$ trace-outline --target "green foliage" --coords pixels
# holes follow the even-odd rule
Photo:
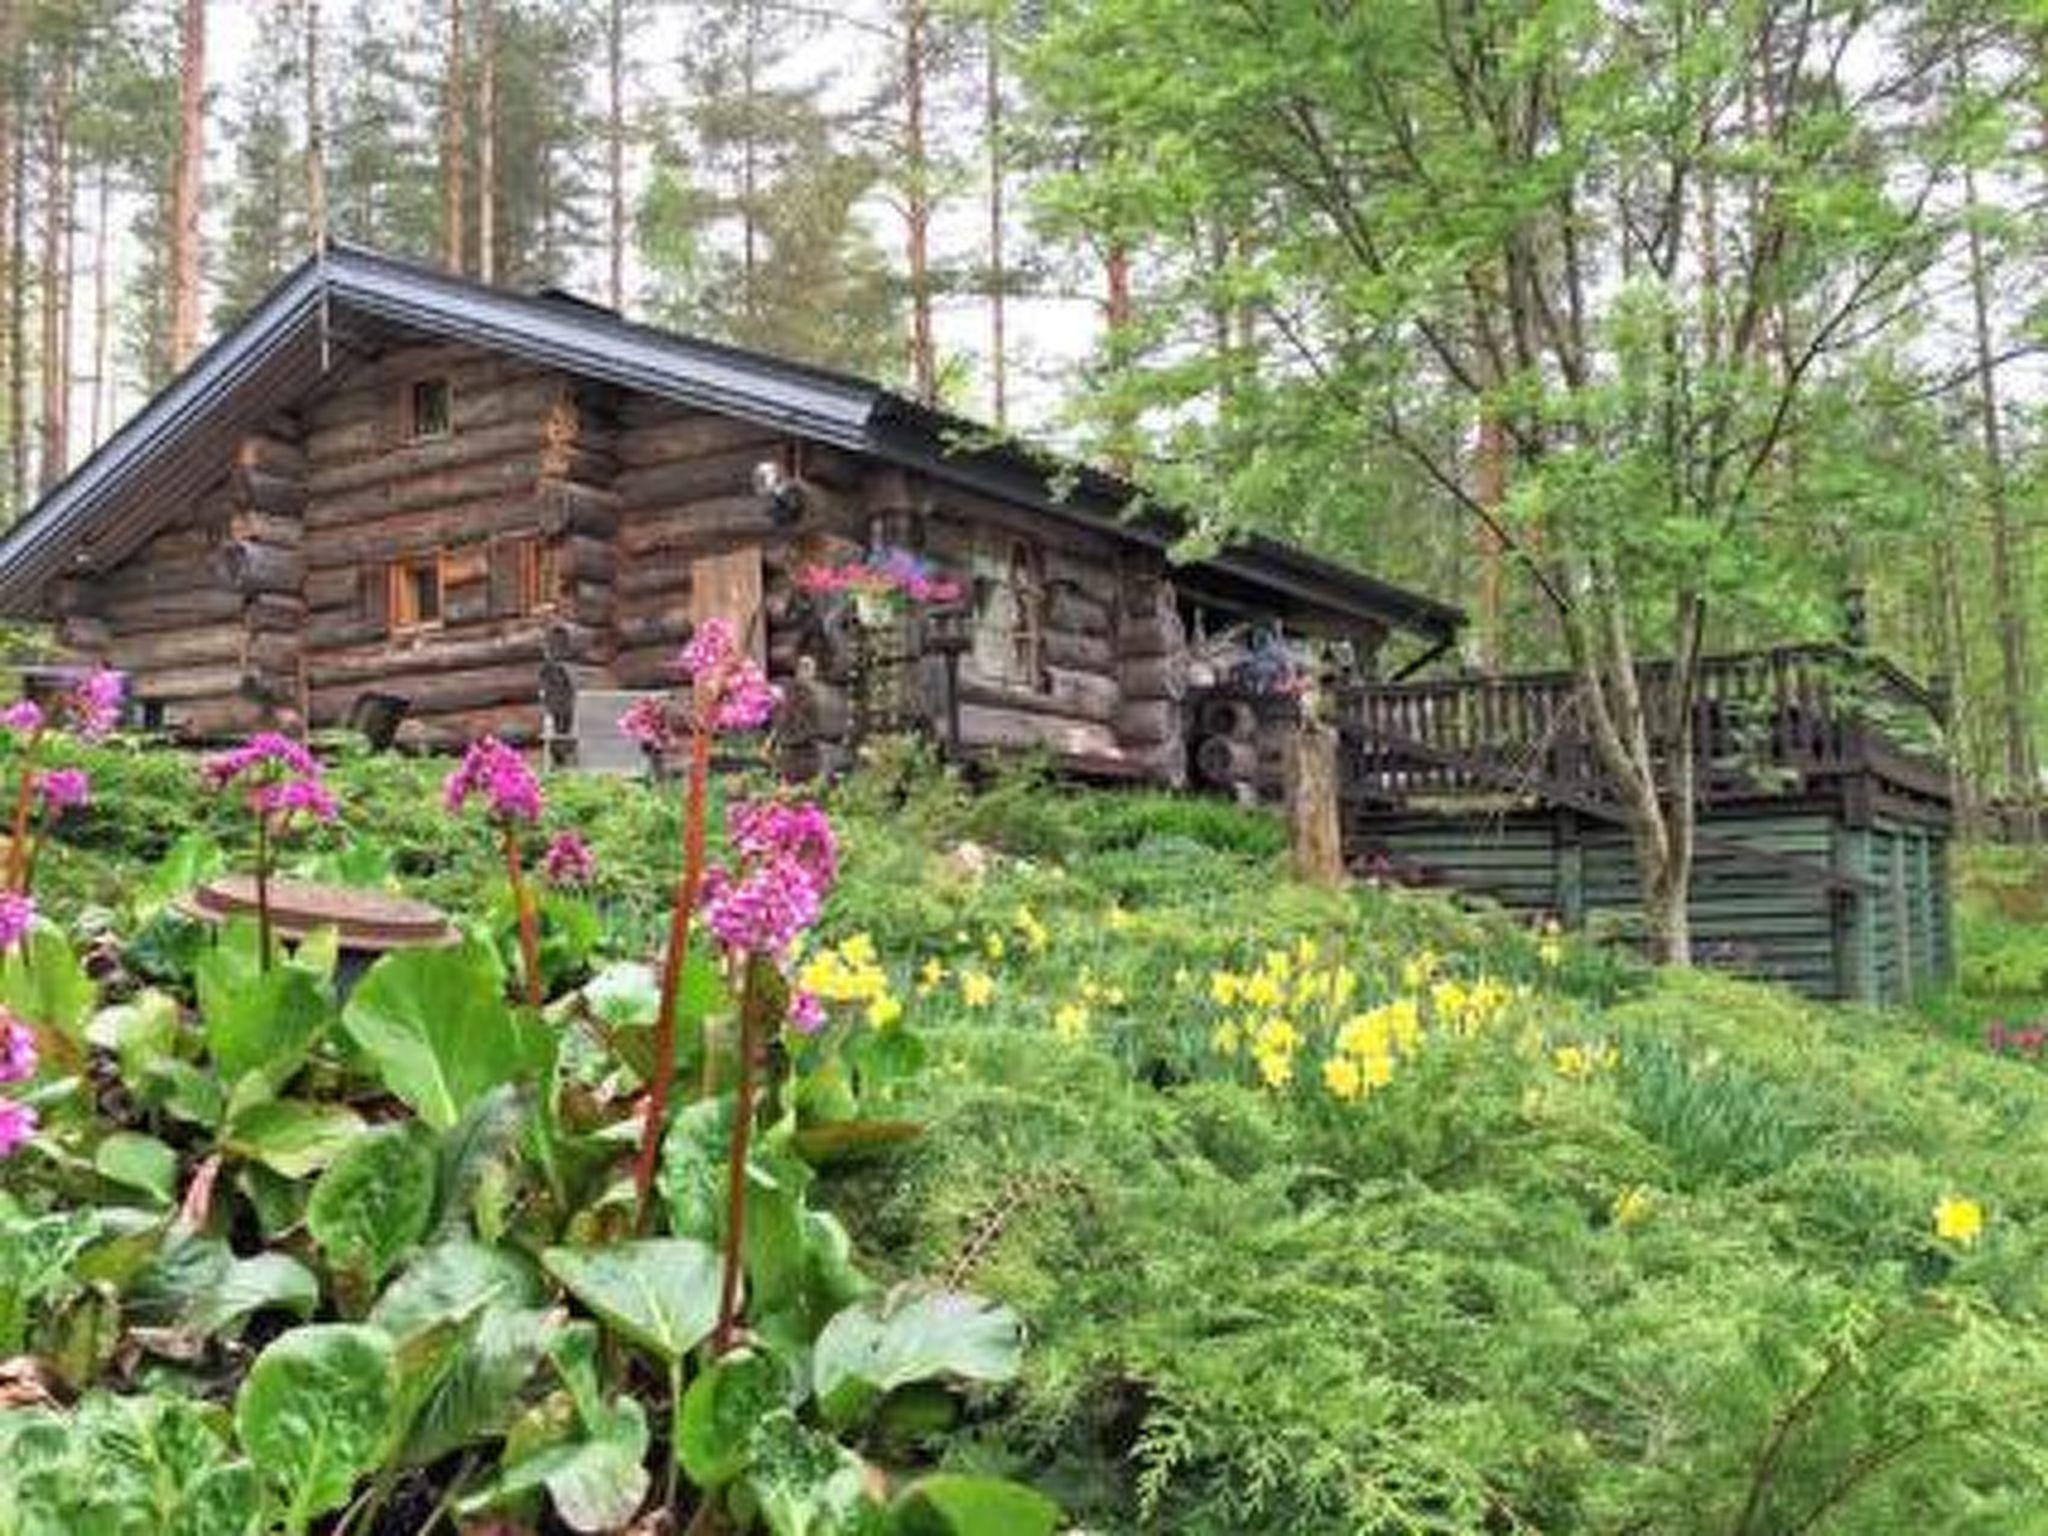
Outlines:
[[[342,1014],[343,1027],[374,1064],[387,1087],[437,1130],[446,1130],[491,1089],[545,1071],[554,1046],[535,1020],[521,1018],[503,1001],[495,967],[483,960],[472,945],[453,948],[397,951],[379,960],[356,988]]]
[[[313,1517],[343,1504],[359,1477],[379,1466],[387,1452],[399,1382],[395,1352],[388,1336],[374,1328],[338,1324],[304,1327],[282,1337],[259,1354],[238,1394],[235,1407],[236,1431],[264,1478],[284,1491],[286,1531],[304,1531]]]

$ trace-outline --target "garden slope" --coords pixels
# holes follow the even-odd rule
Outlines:
[[[1215,805],[1113,796],[1071,797],[1019,782],[972,801],[915,774],[876,773],[840,795],[849,855],[830,934],[868,933],[897,977],[925,1063],[897,1092],[926,1133],[906,1151],[840,1172],[836,1202],[883,1264],[956,1278],[1018,1307],[1033,1329],[1024,1380],[952,1442],[952,1457],[1035,1479],[1091,1531],[2014,1532],[2048,1529],[2042,1214],[2048,1183],[2048,1109],[2032,1064],[1993,1059],[1899,1017],[1807,1006],[1772,990],[1697,976],[1648,976],[1574,948],[1549,965],[1531,935],[1431,900],[1371,891],[1333,897],[1285,883],[1271,824]],[[1517,989],[1480,1028],[1431,1027],[1383,1088],[1341,1098],[1323,1075],[1331,1047],[1304,1010],[1284,1088],[1229,1030],[1215,975],[1252,976],[1279,953],[1293,974],[1353,972],[1361,1010],[1444,984]],[[492,849],[430,808],[433,766],[361,761],[336,773],[350,820],[321,863],[443,897],[492,879]],[[106,754],[94,760],[99,805],[43,872],[54,901],[119,910],[194,810],[187,759]],[[674,811],[651,793],[593,780],[550,786],[586,825],[619,931],[651,934],[665,893]],[[1986,1221],[1973,1244],[1938,1237],[1932,1213],[1945,1198],[1978,1201]]]

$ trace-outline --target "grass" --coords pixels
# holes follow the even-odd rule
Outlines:
[[[869,934],[893,973],[926,1063],[894,1092],[925,1132],[905,1150],[833,1173],[833,1199],[886,1270],[951,1277],[1014,1304],[1033,1330],[1024,1379],[955,1426],[947,1456],[1034,1479],[1091,1532],[2022,1532],[2042,1529],[2048,1446],[2038,1410],[2048,1372],[2048,1112],[2035,1065],[1986,1053],[1976,1034],[1991,1009],[2041,1008],[2048,988],[2048,877],[2015,859],[1966,864],[1962,985],[1934,1017],[1820,1006],[1724,977],[1653,972],[1575,945],[1553,966],[1524,928],[1431,896],[1309,890],[1287,882],[1273,820],[1217,803],[1157,795],[1065,793],[1025,776],[970,798],[914,758],[882,762],[835,794],[847,865],[823,939]],[[1265,1086],[1250,1055],[1220,1048],[1213,977],[1312,952],[1312,970],[1353,974],[1360,1008],[1450,982],[1518,989],[1483,1028],[1433,1028],[1384,1089],[1350,1102],[1323,1089],[1320,1004],[1288,1005],[1307,1037],[1284,1090]],[[308,855],[455,904],[495,878],[489,845],[433,806],[439,765],[359,758],[336,769],[353,822]],[[185,759],[114,752],[96,758],[101,801],[49,855],[44,872],[53,903],[122,916],[148,864],[198,819]],[[614,941],[628,951],[651,938],[676,840],[672,805],[637,787],[565,777],[549,784],[556,817],[591,838]],[[1931,1213],[1954,1197],[1981,1203],[1986,1233],[1971,1245],[1938,1238]],[[967,1000],[968,972],[990,982],[985,1003]]]

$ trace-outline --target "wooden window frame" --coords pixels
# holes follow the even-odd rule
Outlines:
[[[405,405],[408,440],[415,442],[441,441],[453,435],[454,394],[452,382],[446,375],[427,375],[412,379],[406,386]],[[439,404],[438,423],[423,427],[423,420],[428,413],[423,410],[423,401],[431,397],[431,392],[438,392]]]
[[[1037,695],[1051,692],[1046,653],[1049,589],[1045,575],[1043,549],[1027,539],[1013,539],[1008,555],[1009,577],[1018,618],[1012,634],[1014,665],[1023,680],[1021,685]]]
[[[560,568],[557,548],[553,542],[537,534],[519,535],[514,541],[517,564],[516,610],[521,616],[553,613],[560,605]]]
[[[438,629],[445,623],[445,551],[436,549],[423,553],[394,557],[386,567],[387,595],[387,631],[394,635]],[[434,596],[432,615],[421,616],[416,577],[428,570],[432,571]]]

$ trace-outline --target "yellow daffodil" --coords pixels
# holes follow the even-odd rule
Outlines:
[[[1085,1034],[1089,1023],[1090,1015],[1088,1008],[1081,1003],[1069,1002],[1056,1009],[1053,1018],[1055,1032],[1064,1040],[1071,1041],[1077,1040]]]
[[[1431,950],[1424,949],[1403,963],[1401,974],[1403,989],[1412,992],[1419,992],[1435,974],[1439,964],[1438,958]]]
[[[1293,1075],[1293,1058],[1291,1054],[1273,1052],[1257,1054],[1255,1059],[1260,1076],[1267,1086],[1278,1089],[1287,1086]]]
[[[1945,1196],[1934,1206],[1933,1217],[1937,1237],[1965,1247],[1973,1246],[1982,1233],[1985,1218],[1981,1204],[1977,1200],[1961,1197]]]
[[[1322,1071],[1324,1084],[1329,1093],[1340,1100],[1349,1101],[1356,1099],[1363,1090],[1363,1080],[1358,1064],[1348,1055],[1335,1055],[1324,1060]]]
[[[960,986],[963,1002],[970,1008],[986,1007],[992,1000],[995,988],[993,979],[986,973],[977,968],[968,968],[960,974]]]
[[[1215,1026],[1211,1034],[1211,1046],[1220,1054],[1227,1056],[1235,1055],[1241,1043],[1241,1031],[1234,1021],[1226,1020]]]
[[[873,941],[867,933],[861,932],[849,937],[840,944],[839,952],[848,963],[855,966],[871,966],[877,963],[878,957]]]
[[[1383,1054],[1366,1056],[1361,1059],[1361,1066],[1364,1082],[1368,1090],[1375,1090],[1386,1086],[1393,1080],[1394,1068],[1392,1057]]]
[[[1004,959],[1006,952],[1006,944],[1001,934],[991,931],[985,935],[983,947],[984,951],[990,961],[999,963]]]
[[[1241,989],[1244,1000],[1254,1008],[1271,1009],[1279,1007],[1285,998],[1279,978],[1267,971],[1262,970],[1251,977]]]
[[[869,1024],[876,1029],[887,1029],[900,1021],[903,1015],[903,1005],[894,997],[885,994],[874,999],[867,1005],[866,1016]]]
[[[1611,1221],[1617,1226],[1626,1227],[1637,1225],[1646,1220],[1652,1212],[1652,1196],[1644,1186],[1636,1185],[1625,1190],[1615,1197],[1610,1210]]]
[[[921,993],[930,993],[942,986],[946,978],[946,968],[940,960],[934,957],[926,960],[919,973],[919,989]]]
[[[1049,932],[1028,906],[1020,905],[1015,914],[1016,926],[1025,943],[1027,950],[1034,954],[1042,953],[1049,945]]]
[[[1235,1005],[1241,995],[1241,979],[1233,973],[1225,971],[1212,972],[1210,979],[1210,996],[1218,1007],[1230,1007]]]

